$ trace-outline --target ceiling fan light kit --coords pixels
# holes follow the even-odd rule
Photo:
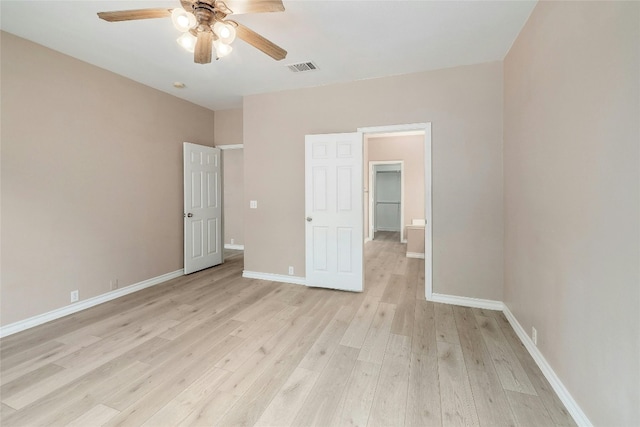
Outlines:
[[[197,22],[195,15],[181,8],[177,8],[172,10],[171,17],[175,28],[181,32],[185,32],[189,30],[195,26]]]
[[[186,50],[192,53],[194,52],[196,43],[198,38],[189,32],[185,32],[176,40],[178,44],[184,48]]]
[[[194,62],[203,64],[210,63],[213,49],[215,49],[217,60],[229,54],[234,49],[229,45],[235,40],[236,36],[276,60],[282,60],[288,55],[286,51],[255,32],[234,21],[225,18],[232,14],[274,12],[285,11],[281,0],[230,0],[226,2],[219,0],[179,0],[182,7],[171,10],[167,9],[145,9],[129,11],[102,12],[98,13],[99,18],[111,22],[145,19],[160,18],[170,16],[176,29],[183,33],[177,40],[178,44],[188,51],[194,53]]]

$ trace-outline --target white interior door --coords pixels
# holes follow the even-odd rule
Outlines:
[[[321,287],[353,291],[363,291],[363,209],[362,132],[342,134],[307,135],[305,139],[305,197],[306,219],[306,281],[309,286]]]
[[[188,274],[197,271],[222,263],[222,239],[221,232],[222,214],[220,149],[211,147],[198,145],[184,142],[184,273]]]

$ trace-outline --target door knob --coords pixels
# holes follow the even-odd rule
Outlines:
[[[313,221],[312,220],[312,218],[310,217],[306,217],[306,221],[309,222]]]
[[[193,214],[192,213],[188,213],[187,216],[189,218],[193,217]]]

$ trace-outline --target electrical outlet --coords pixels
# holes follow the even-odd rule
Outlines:
[[[535,345],[537,346],[537,331],[535,327],[532,327],[532,332],[531,337],[534,344]]]
[[[289,275],[293,275],[294,273],[294,268],[293,266],[289,266],[288,269],[288,273]]]
[[[115,290],[118,289],[119,286],[118,279],[115,279],[110,281],[110,288],[111,290]]]
[[[73,290],[75,291],[71,291],[70,296],[70,300],[73,304],[73,302],[77,302],[79,299],[79,291],[77,290]]]
[[[253,209],[257,209],[257,201],[255,200],[251,200],[250,203],[250,208]]]
[[[230,240],[230,244],[233,245],[234,244],[234,240],[232,237]]]

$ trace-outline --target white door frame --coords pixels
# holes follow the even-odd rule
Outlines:
[[[368,185],[369,193],[369,203],[368,201],[369,209],[369,232],[368,236],[371,241],[374,237],[374,223],[375,187],[374,168],[376,165],[395,164],[400,164],[401,182],[401,198],[400,205],[401,203],[400,224],[400,239],[402,243],[405,243],[404,234],[404,219],[405,197],[405,184],[404,165],[404,161],[400,160],[392,160],[390,161],[369,161],[369,181]]]
[[[432,249],[432,159],[431,152],[432,144],[431,121],[424,123],[419,123],[399,125],[394,125],[367,127],[358,128],[358,131],[367,134],[388,133],[418,131],[424,131],[424,152],[425,196],[425,298],[430,301],[432,300],[433,288],[433,278],[432,274],[433,270]]]

